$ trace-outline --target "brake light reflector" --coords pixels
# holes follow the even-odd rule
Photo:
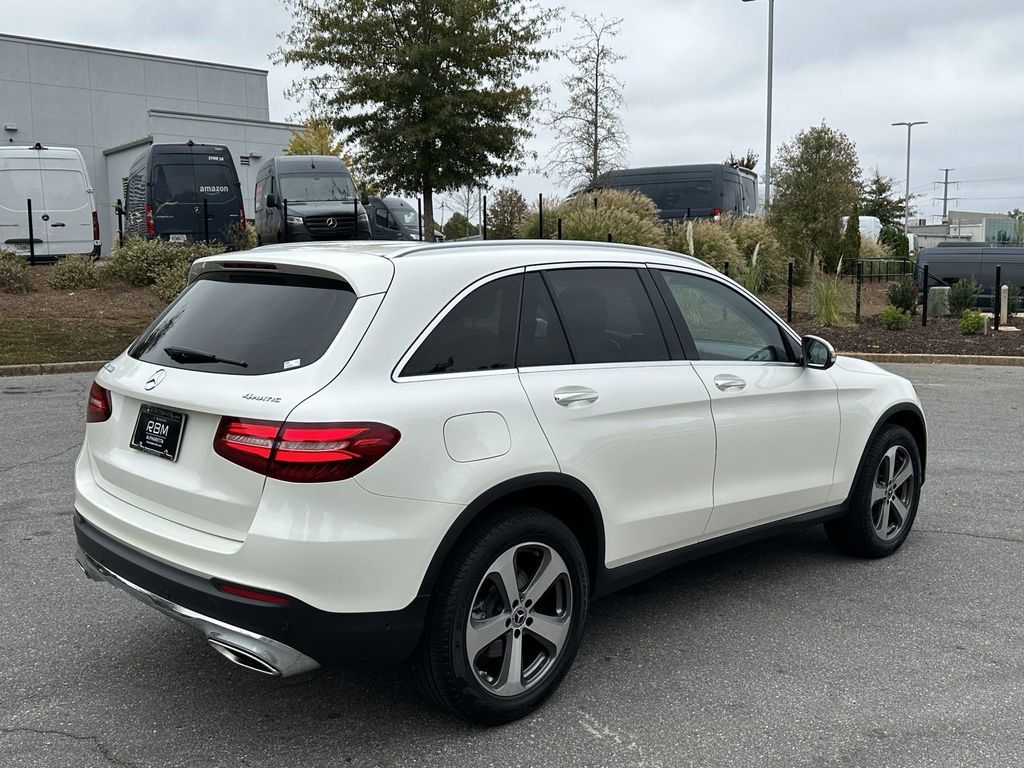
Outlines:
[[[92,227],[94,244],[99,245],[100,243],[100,231],[98,215],[97,211],[92,211]]]
[[[239,232],[245,232],[246,230],[247,222],[244,208],[244,204],[240,203],[239,212]]]
[[[275,479],[293,482],[327,482],[347,479],[365,470],[391,450],[400,439],[399,431],[387,425],[370,422],[340,423],[282,423],[223,417],[213,444],[215,452],[233,463]]]
[[[712,212],[714,222],[719,222],[721,218],[722,210],[718,208],[714,208]]]
[[[268,603],[281,604],[285,604],[290,602],[290,598],[282,595],[226,582],[214,581],[216,587],[223,592],[236,596]]]
[[[155,222],[154,221],[152,209],[152,205],[146,202],[144,209],[145,223],[147,234],[151,236],[156,234]]]
[[[87,402],[86,417],[87,423],[103,422],[109,419],[111,415],[111,410],[110,395],[109,391],[94,381],[91,386]]]

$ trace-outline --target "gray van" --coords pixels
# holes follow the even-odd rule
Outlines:
[[[960,279],[973,279],[982,286],[977,305],[982,308],[992,308],[996,266],[1001,265],[1001,282],[1005,285],[1024,286],[1024,247],[994,247],[981,243],[971,244],[953,244],[924,248],[918,253],[917,272],[919,283],[923,278],[923,269],[927,264],[929,271],[929,284],[933,287],[937,285],[951,285]]]
[[[368,213],[372,239],[379,240],[417,240],[421,238],[418,212],[405,200],[395,197],[365,197],[363,203]]]
[[[360,201],[350,171],[340,157],[313,155],[275,156],[259,166],[255,187],[254,214],[258,244],[298,241],[370,239],[369,219]]]
[[[598,187],[640,192],[653,200],[663,220],[703,219],[717,219],[723,214],[742,216],[753,216],[758,212],[757,175],[749,170],[718,163],[638,168],[612,171],[602,177]]]

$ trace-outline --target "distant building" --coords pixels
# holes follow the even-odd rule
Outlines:
[[[919,247],[927,247],[936,245],[941,242],[954,241],[958,242],[985,243],[992,246],[1018,246],[1024,244],[1024,220],[1018,220],[1004,214],[961,211],[949,211],[946,222],[941,224],[926,224],[923,219],[918,225],[909,226],[909,233],[916,235]]]
[[[152,143],[195,141],[228,146],[234,158],[249,219],[257,165],[262,160],[281,153],[296,126],[269,121],[267,71],[262,70],[0,34],[0,142],[16,145],[44,145],[76,147],[84,154],[100,215],[101,235],[106,253],[116,236],[115,200],[123,197],[123,182],[130,164]]]

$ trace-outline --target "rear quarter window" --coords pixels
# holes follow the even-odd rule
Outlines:
[[[128,351],[131,357],[163,366],[237,375],[260,375],[303,367],[319,359],[338,335],[356,302],[356,295],[348,285],[340,280],[294,275],[264,275],[224,272],[202,276],[190,285],[143,333]],[[174,348],[191,350],[246,364],[240,365],[227,362],[184,362]]]

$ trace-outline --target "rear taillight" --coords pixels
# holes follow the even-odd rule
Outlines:
[[[712,212],[713,219],[715,222],[719,222],[721,218],[722,210],[715,207]]]
[[[109,419],[111,415],[111,410],[110,395],[109,391],[94,381],[89,392],[86,413],[86,419],[87,423],[103,422]]]
[[[240,204],[239,213],[239,232],[245,232],[247,224],[247,221],[245,215],[244,204]]]
[[[156,234],[155,222],[153,216],[152,205],[146,202],[144,209],[145,223],[147,235],[152,236]]]
[[[280,423],[223,417],[214,440],[215,452],[233,463],[275,479],[293,482],[326,482],[347,479],[365,470],[391,450],[400,439],[399,430],[377,423]]]
[[[96,211],[92,211],[92,227],[94,244],[100,244],[100,231],[98,215]]]

